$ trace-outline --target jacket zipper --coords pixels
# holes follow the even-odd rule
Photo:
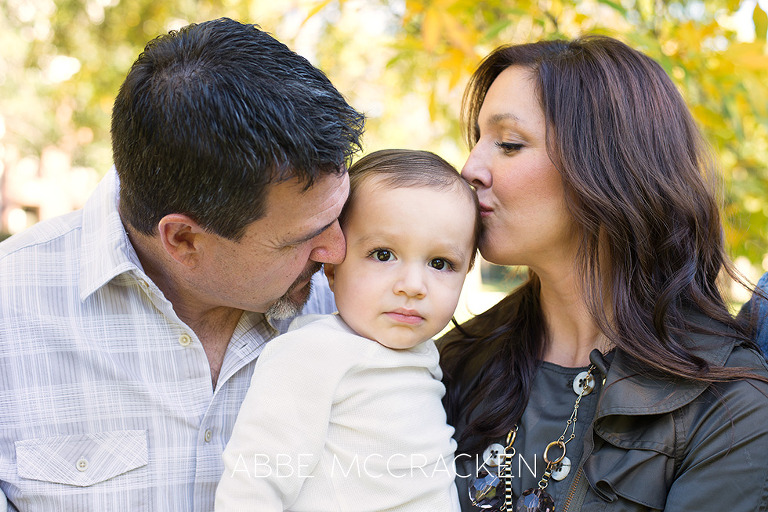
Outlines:
[[[568,512],[575,496],[577,498],[575,503],[579,503],[578,507],[580,508],[586,493],[586,489],[584,485],[581,485],[581,479],[583,475],[583,469],[579,467],[571,486],[562,512]]]

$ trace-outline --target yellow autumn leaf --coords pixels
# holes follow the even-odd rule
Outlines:
[[[444,27],[447,38],[455,47],[459,48],[462,52],[468,56],[475,56],[474,45],[475,41],[472,40],[469,33],[465,27],[461,25],[455,17],[446,12],[441,12],[441,23]]]
[[[765,44],[760,42],[752,43],[739,43],[731,45],[724,53],[724,57],[731,62],[734,66],[743,70],[764,71],[768,71],[768,54],[764,51]]]
[[[754,23],[755,29],[755,34],[757,39],[761,41],[765,42],[766,40],[768,29],[768,15],[761,7],[759,3],[756,3],[752,18]]]
[[[438,118],[438,102],[436,96],[436,92],[433,87],[429,94],[428,107],[430,119],[434,120]]]
[[[302,22],[301,25],[302,26],[309,20],[331,3],[332,0],[323,0],[316,3],[310,10],[308,14]]]
[[[439,41],[441,28],[440,11],[430,7],[425,12],[422,24],[421,32],[424,49],[429,52],[433,52],[437,47]]]
[[[449,88],[452,89],[456,88],[460,83],[467,80],[471,70],[468,66],[469,63],[475,61],[467,58],[463,52],[456,50],[451,50],[441,64],[441,66],[449,71]]]
[[[426,5],[423,1],[415,0],[406,0],[405,5],[404,19],[409,20],[418,15],[422,13],[426,9]]]

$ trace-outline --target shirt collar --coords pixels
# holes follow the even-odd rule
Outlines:
[[[83,208],[80,275],[80,299],[84,301],[93,293],[119,275],[128,272],[141,272],[142,268],[137,255],[130,242],[118,212],[119,196],[119,179],[113,166],[99,184]]]

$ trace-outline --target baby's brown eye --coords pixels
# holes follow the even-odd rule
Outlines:
[[[376,259],[383,262],[389,261],[391,258],[391,252],[387,250],[376,250],[375,255]]]
[[[446,267],[446,263],[445,260],[441,259],[434,259],[430,261],[430,266],[435,269],[438,270],[442,270]]]

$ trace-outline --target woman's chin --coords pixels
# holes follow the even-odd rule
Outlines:
[[[500,254],[496,251],[491,250],[490,248],[484,249],[481,245],[480,250],[480,254],[484,260],[490,263],[495,265],[506,266],[515,265],[515,263],[510,262],[509,258],[505,257],[507,255]]]

